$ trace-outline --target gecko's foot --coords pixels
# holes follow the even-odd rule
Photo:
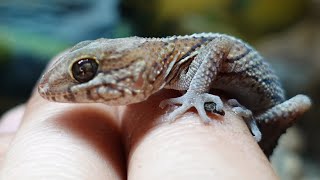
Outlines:
[[[232,111],[236,113],[236,114],[241,116],[245,121],[248,126],[249,126],[250,130],[254,137],[257,142],[258,142],[261,140],[261,136],[262,136],[260,131],[257,125],[256,121],[253,116],[251,111],[246,108],[240,104],[237,100],[233,99],[229,99],[231,100],[227,100],[229,101],[226,103],[232,107]]]
[[[215,107],[214,113],[215,112],[221,112],[218,114],[224,114],[223,108],[223,104],[219,96],[214,95],[206,93],[200,94],[187,92],[187,93],[183,95],[180,97],[167,99],[162,101],[159,106],[163,108],[168,105],[178,104],[182,105],[169,114],[168,119],[169,121],[173,121],[179,116],[186,112],[186,111],[192,107],[195,107],[204,123],[208,123],[212,121],[207,115],[204,107],[206,103],[214,103]]]

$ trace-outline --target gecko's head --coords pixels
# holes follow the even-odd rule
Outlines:
[[[43,76],[39,83],[38,90],[42,97],[51,101],[66,102],[100,102],[112,105],[118,105],[137,102],[144,100],[148,94],[146,92],[148,85],[145,80],[147,75],[146,68],[147,62],[143,59],[147,55],[138,47],[143,44],[144,40],[140,38],[122,38],[120,39],[100,39],[93,41],[85,41],[78,44],[63,54],[59,56],[57,61],[51,67]]]

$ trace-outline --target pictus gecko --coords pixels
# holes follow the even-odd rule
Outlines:
[[[195,107],[203,122],[207,124],[212,120],[207,116],[208,111],[224,116],[223,104],[219,96],[212,94],[212,89],[223,91],[232,97],[228,102],[234,112],[242,116],[247,123],[253,135],[267,155],[271,153],[279,137],[291,124],[296,118],[310,108],[312,102],[306,95],[297,95],[288,100],[285,99],[285,95],[278,78],[263,57],[254,49],[244,42],[231,36],[215,33],[203,33],[184,36],[175,36],[164,38],[149,38],[133,37],[114,39],[102,39],[84,41],[79,43],[67,51],[44,75],[39,84],[38,90],[42,97],[51,101],[66,102],[99,102],[111,105],[124,105],[143,101],[156,92],[164,88],[178,90],[185,92],[182,96],[165,100],[160,103],[160,107],[175,104],[181,105],[168,115],[168,120],[172,120],[186,112],[189,108]]]

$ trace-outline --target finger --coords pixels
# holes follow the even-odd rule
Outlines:
[[[50,178],[59,179],[123,179],[125,175],[125,165],[119,132],[116,109],[100,104],[65,104],[48,102],[42,98],[35,92],[28,104],[20,127],[5,157],[0,174],[0,179],[46,179]]]
[[[158,107],[158,103],[165,98],[169,98],[165,92],[149,98],[147,102],[141,103],[130,107],[124,111],[127,116],[124,116],[123,127],[126,133],[126,142],[128,149],[128,176],[130,180],[157,179],[262,179],[277,179],[267,159],[253,138],[244,121],[237,117],[228,108],[224,117],[212,115],[213,121],[208,125],[204,125],[195,111],[186,113],[185,115],[179,118],[173,123],[167,123],[162,121],[163,110]]]
[[[19,126],[22,119],[22,117],[24,113],[25,109],[25,105],[23,104],[15,107],[3,114],[3,115],[0,119],[0,133],[9,133],[16,132]]]
[[[18,106],[17,106],[8,111],[9,112],[4,113],[0,119],[0,164],[2,164],[3,158],[6,153],[10,143],[11,143],[11,141],[15,135],[15,133],[17,130],[19,126],[25,109],[25,105],[20,105]]]

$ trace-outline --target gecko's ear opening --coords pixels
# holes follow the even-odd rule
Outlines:
[[[97,73],[98,67],[99,65],[96,59],[88,58],[83,58],[85,59],[81,59],[73,63],[70,69],[70,75],[72,78],[80,83],[82,83],[87,82],[94,78]]]

